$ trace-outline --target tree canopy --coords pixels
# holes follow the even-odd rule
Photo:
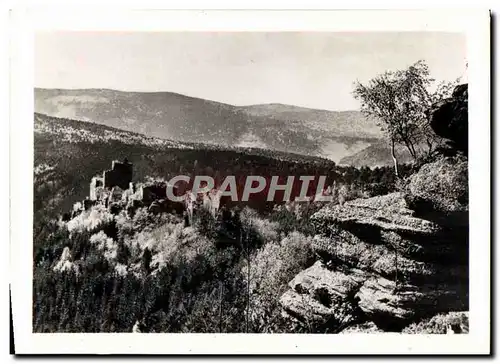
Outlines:
[[[403,70],[393,71],[387,71],[373,78],[365,84],[355,81],[353,94],[361,103],[361,110],[366,116],[374,117],[388,138],[391,143],[397,173],[397,162],[394,153],[394,144],[397,143],[405,146],[415,161],[424,153],[431,153],[437,141],[437,137],[430,129],[426,114],[431,105],[449,95],[457,82],[442,82],[432,91],[435,81],[430,75],[429,67],[422,59]]]

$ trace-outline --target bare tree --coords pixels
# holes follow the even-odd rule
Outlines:
[[[430,90],[435,80],[431,78],[428,66],[424,61],[420,60],[406,69],[397,71],[387,71],[375,77],[365,85],[358,81],[355,82],[353,94],[355,98],[361,101],[361,111],[366,115],[374,118],[387,137],[390,144],[396,174],[398,177],[398,162],[395,153],[395,144],[401,144],[405,147],[416,162],[420,155],[419,146],[421,147],[423,143],[427,143],[427,147],[432,149],[434,145],[433,134],[429,127],[426,115],[426,111],[430,108],[432,104],[449,95],[452,89],[457,82],[441,83],[434,92]]]

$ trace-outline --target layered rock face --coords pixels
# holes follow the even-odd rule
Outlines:
[[[455,87],[452,97],[432,106],[428,113],[430,126],[436,134],[448,140],[452,148],[449,156],[425,165],[407,180],[402,192],[366,199],[359,199],[340,205],[328,205],[313,215],[312,222],[319,234],[314,238],[313,247],[319,260],[311,267],[297,275],[289,284],[290,289],[281,297],[281,304],[285,312],[307,326],[311,331],[336,332],[364,332],[395,331],[431,333],[460,333],[468,331],[467,313],[469,301],[468,242],[468,164],[466,156],[468,151],[468,89],[466,84]]]
[[[420,319],[444,312],[468,310],[468,246],[467,221],[456,223],[451,228],[435,217],[442,213],[434,211],[427,216],[423,216],[410,208],[403,193],[393,193],[388,195],[351,201],[341,205],[326,206],[313,216],[313,223],[320,234],[315,237],[313,246],[318,256],[318,261],[311,267],[300,273],[289,283],[290,289],[281,298],[282,307],[286,313],[311,327],[311,331],[338,332],[361,324],[359,331],[363,331],[364,326],[369,327],[369,332],[384,331],[398,331]]]

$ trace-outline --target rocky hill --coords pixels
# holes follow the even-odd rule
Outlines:
[[[431,126],[439,135],[450,139],[451,148],[445,154],[456,154],[452,157],[441,157],[431,163],[424,164],[419,171],[401,183],[401,192],[365,199],[357,199],[341,205],[325,206],[311,217],[316,234],[311,245],[318,258],[313,265],[297,274],[288,284],[289,288],[280,298],[284,314],[315,332],[359,332],[402,331],[413,333],[468,333],[469,283],[468,259],[469,251],[468,181],[468,162],[463,153],[467,153],[467,84],[456,87],[452,98],[433,106],[429,114]]]
[[[468,310],[468,228],[466,212],[461,224],[455,224],[452,230],[447,224],[437,221],[435,216],[420,216],[410,209],[401,192],[384,196],[351,201],[341,206],[325,207],[312,217],[318,233],[315,237],[313,247],[320,259],[309,268],[301,272],[289,283],[290,289],[281,298],[281,303],[286,313],[302,322],[306,322],[316,330],[338,332],[350,326],[367,322],[383,331],[399,331],[414,322],[429,318],[436,314]]]
[[[87,121],[142,134],[147,136],[185,142],[201,142],[228,147],[238,146],[259,148],[328,158],[337,162],[343,157],[353,154],[379,140],[381,133],[374,121],[366,118],[358,111],[337,111],[318,110],[278,104],[237,106],[166,92],[127,92],[105,89],[85,89],[77,90],[45,89],[35,88],[35,111],[49,116]]]

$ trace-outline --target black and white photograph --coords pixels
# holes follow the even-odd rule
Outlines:
[[[132,334],[145,341],[152,334],[259,334],[268,338],[290,333],[297,337],[345,338],[359,334],[371,334],[365,338],[383,338],[385,334],[412,337],[435,334],[446,339],[466,340],[474,332],[471,250],[489,249],[488,241],[477,242],[470,234],[472,219],[490,219],[471,208],[473,189],[468,155],[475,152],[469,134],[469,97],[474,101],[473,68],[479,66],[466,31],[431,29],[348,30],[241,30],[35,29],[32,34],[32,110],[29,142],[32,185],[24,181],[19,187],[33,192],[23,215],[32,226],[23,225],[32,239],[23,252],[30,270],[31,308],[29,324],[33,334]],[[489,257],[477,256],[485,271],[476,270],[476,280],[489,279]],[[489,120],[477,117],[472,127],[489,131]],[[475,178],[490,180],[485,172]]]

